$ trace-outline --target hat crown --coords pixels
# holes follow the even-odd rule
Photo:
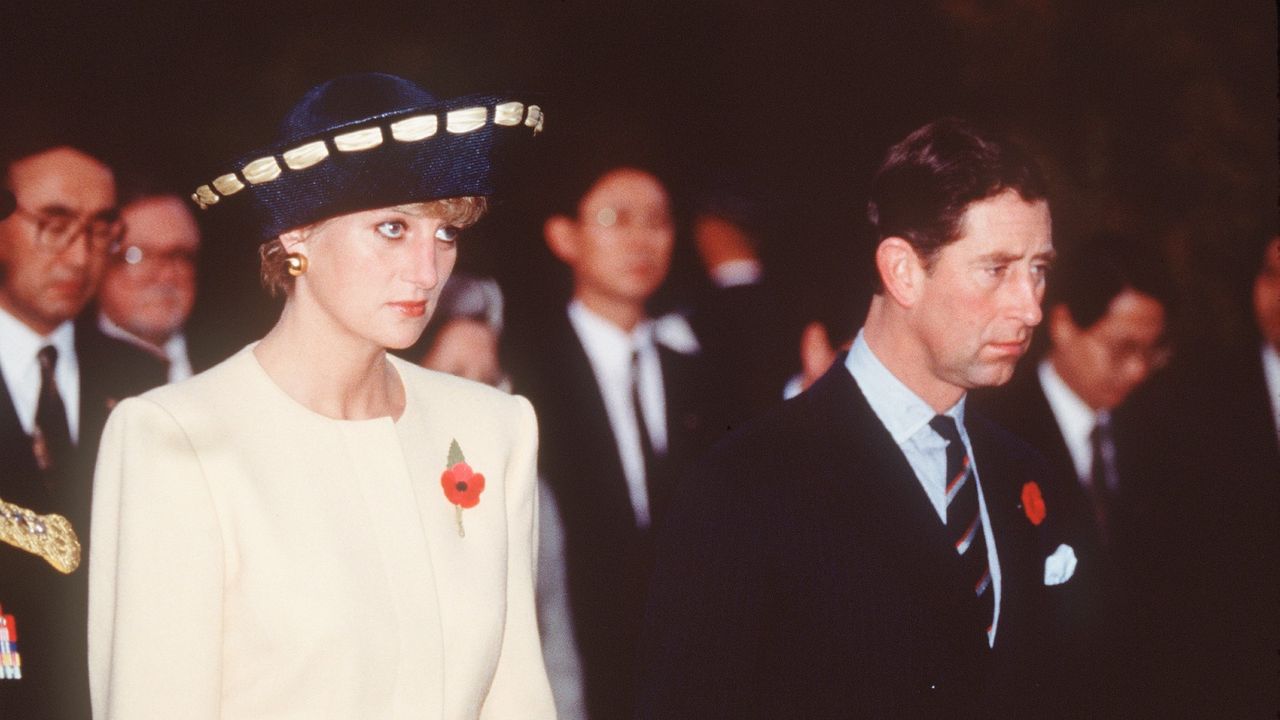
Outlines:
[[[300,140],[330,131],[343,125],[434,104],[438,101],[430,92],[415,83],[397,76],[383,73],[361,73],[342,76],[313,87],[290,110],[281,123],[280,136],[287,142]]]

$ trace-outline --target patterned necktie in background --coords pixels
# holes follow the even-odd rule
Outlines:
[[[954,420],[949,416],[937,415],[928,423],[948,444],[946,449],[947,479],[946,491],[947,503],[947,531],[962,562],[964,576],[972,589],[984,630],[990,640],[994,610],[994,592],[989,568],[985,538],[981,522],[976,481],[969,456],[959,434]]]
[[[55,474],[65,469],[73,452],[66,409],[56,383],[55,372],[59,352],[52,346],[44,346],[37,354],[41,372],[41,385],[38,400],[33,437],[34,452],[38,463],[46,478],[46,483],[52,483]]]
[[[1110,540],[1110,515],[1114,504],[1115,494],[1118,488],[1118,475],[1115,469],[1114,456],[1115,448],[1108,415],[1099,414],[1094,428],[1090,434],[1090,441],[1092,456],[1089,483],[1089,494],[1093,504],[1099,531],[1105,544]]]
[[[632,352],[631,363],[631,399],[639,436],[639,442],[642,453],[644,465],[645,481],[650,501],[650,510],[651,516],[653,511],[653,491],[659,469],[660,460],[654,448],[645,417],[641,400],[640,379],[640,352],[636,350]]]

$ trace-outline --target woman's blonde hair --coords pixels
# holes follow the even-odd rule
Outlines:
[[[423,215],[440,219],[449,224],[464,228],[474,225],[487,211],[487,198],[478,196],[464,196],[410,204]],[[286,295],[292,291],[295,279],[288,271],[288,252],[278,237],[261,244],[259,248],[260,262],[260,279],[264,288],[274,297],[282,293]],[[324,224],[326,219],[302,228],[304,235],[309,234]]]

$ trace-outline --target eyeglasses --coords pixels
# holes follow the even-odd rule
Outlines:
[[[1115,368],[1121,368],[1132,359],[1138,359],[1151,373],[1166,366],[1173,356],[1173,348],[1166,342],[1149,345],[1131,340],[1118,341],[1112,338],[1105,338],[1086,333],[1085,337],[1089,338],[1106,356],[1108,363]]]
[[[136,245],[123,245],[113,249],[113,257],[119,262],[123,264],[126,269],[141,273],[151,270],[158,270],[166,267],[178,270],[194,271],[197,258],[197,251],[181,248],[162,251],[147,251]]]
[[[123,230],[123,224],[119,217],[98,215],[86,218],[81,218],[71,213],[60,210],[39,213],[17,206],[13,215],[22,217],[34,223],[36,227],[36,245],[47,251],[54,253],[64,252],[82,233],[86,236],[89,245],[95,252],[105,250],[113,246],[121,237]]]
[[[612,207],[603,207],[595,212],[594,217],[589,218],[597,225],[604,228],[627,227],[640,227],[651,230],[665,230],[670,228],[673,220],[668,212],[652,212],[644,213]]]

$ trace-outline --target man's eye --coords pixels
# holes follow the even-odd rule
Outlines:
[[[461,232],[460,228],[450,225],[444,225],[435,230],[435,238],[446,243],[452,243],[456,242]]]
[[[998,265],[996,266],[992,266],[987,268],[987,272],[991,275],[995,277],[999,277],[1003,276],[1006,272],[1008,266],[1002,265]]]
[[[75,226],[75,220],[70,217],[62,215],[51,215],[45,217],[42,222],[46,232],[56,235],[60,235],[69,231]]]
[[[377,232],[388,239],[399,239],[404,236],[406,229],[404,223],[397,221],[384,221],[376,226]]]

